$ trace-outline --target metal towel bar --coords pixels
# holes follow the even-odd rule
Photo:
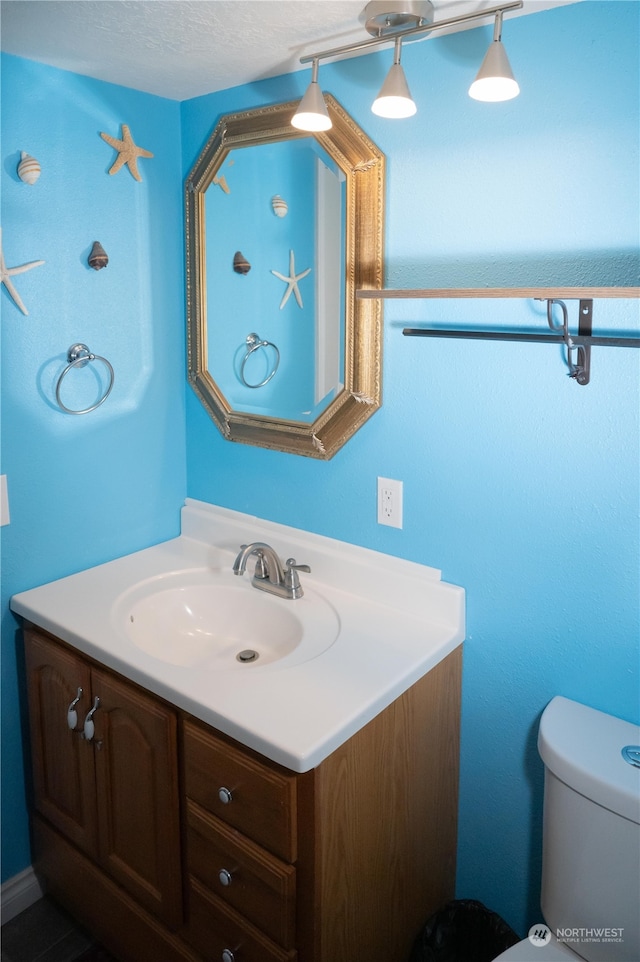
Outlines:
[[[563,301],[558,298],[547,298],[547,318],[552,334],[506,331],[462,330],[415,328],[403,328],[404,336],[457,338],[533,342],[555,344],[564,344],[567,350],[567,362],[570,376],[580,385],[588,385],[590,378],[590,357],[591,347],[608,346],[628,348],[640,348],[640,338],[619,336],[607,337],[591,335],[592,327],[593,303],[591,299],[581,299],[579,307],[579,321],[577,334],[571,334],[569,330],[567,308]],[[553,304],[560,305],[562,313],[562,323],[556,322],[553,317]],[[573,356],[574,349],[577,353],[575,362]]]

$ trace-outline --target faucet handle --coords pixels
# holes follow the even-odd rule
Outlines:
[[[299,578],[298,571],[311,572],[310,566],[305,564],[297,564],[294,558],[287,559],[284,571],[284,583],[291,593],[291,597],[295,599],[302,597],[303,591]]]
[[[267,563],[264,554],[259,549],[255,553],[256,558],[254,574],[255,577],[264,580],[268,580],[269,574]]]

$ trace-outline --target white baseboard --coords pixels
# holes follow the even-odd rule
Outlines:
[[[43,895],[44,891],[33,870],[30,866],[1,885],[0,894],[0,912],[2,924],[8,922],[20,913],[40,899]]]

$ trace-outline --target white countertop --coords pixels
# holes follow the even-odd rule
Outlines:
[[[298,773],[315,767],[458,646],[464,639],[464,591],[441,581],[436,569],[189,499],[183,509],[181,537],[13,596],[10,606],[13,611],[110,668],[267,757]],[[123,594],[143,581],[161,588],[163,581],[183,571],[201,582],[209,575],[252,593],[249,570],[241,580],[230,569],[242,543],[267,541],[283,559],[293,556],[311,566],[311,574],[301,573],[301,581],[309,596],[320,595],[335,609],[340,625],[338,640],[319,655],[303,663],[243,666],[241,671],[216,671],[165,663],[133,645],[116,615]],[[305,620],[305,597],[294,601],[278,600]]]

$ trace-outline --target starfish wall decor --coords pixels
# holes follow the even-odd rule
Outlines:
[[[271,273],[281,280],[285,282],[288,286],[280,304],[280,309],[282,309],[288,300],[293,290],[294,295],[299,307],[303,308],[302,298],[298,286],[298,281],[310,274],[311,268],[309,268],[296,275],[295,270],[294,252],[290,249],[289,270],[289,275],[288,277],[272,269]]]
[[[223,175],[217,175],[213,177],[212,183],[220,187],[223,192],[230,195],[230,189],[227,183],[225,176]]]
[[[217,174],[213,177],[212,184],[219,186],[224,193],[229,194],[231,193],[231,191],[225,176],[224,174]],[[227,167],[231,167],[236,162],[232,159],[228,161]]]
[[[139,147],[133,141],[128,125],[122,123],[122,139],[117,139],[103,132],[99,134],[104,140],[118,151],[118,156],[108,173],[112,175],[116,173],[126,164],[132,175],[137,181],[141,182],[142,180],[137,168],[137,161],[138,157],[152,158],[154,156],[152,152]]]
[[[28,311],[10,279],[14,275],[25,272],[33,268],[44,264],[45,260],[36,260],[20,266],[11,268],[6,267],[4,256],[2,249],[2,231],[0,228],[0,283],[5,285],[7,291],[19,309],[24,315],[28,315]]]

